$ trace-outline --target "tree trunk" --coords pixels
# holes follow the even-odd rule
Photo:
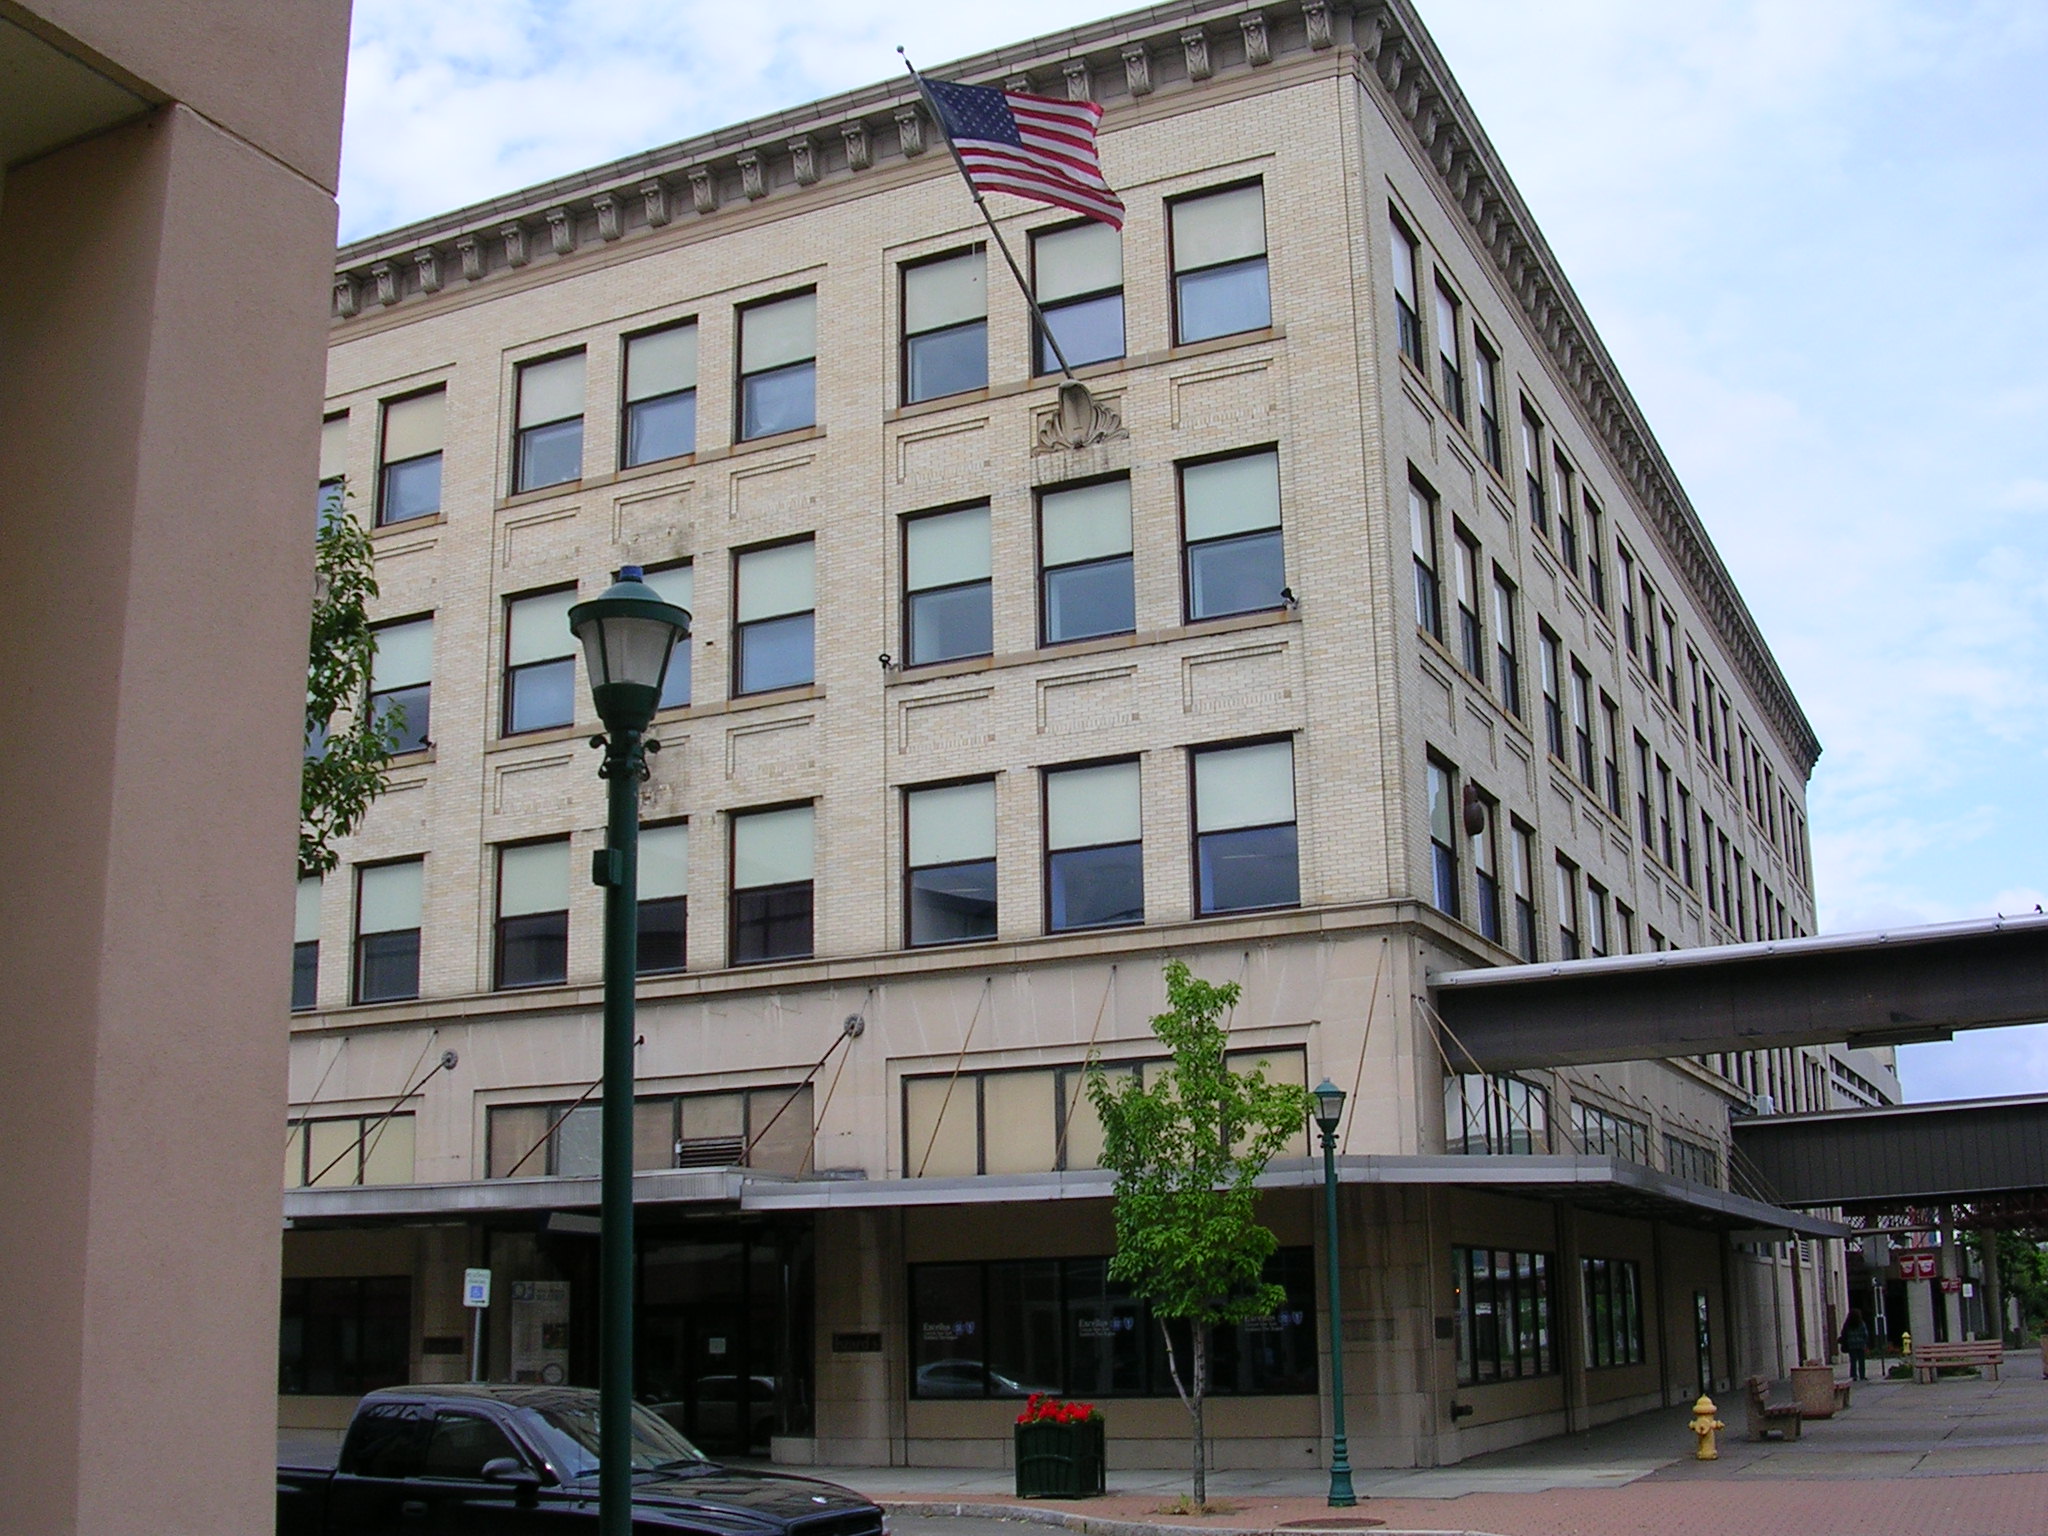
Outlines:
[[[1197,1321],[1191,1329],[1192,1357],[1190,1407],[1193,1429],[1193,1495],[1198,1514],[1206,1510],[1206,1468],[1204,1414],[1207,1368],[1208,1325]]]

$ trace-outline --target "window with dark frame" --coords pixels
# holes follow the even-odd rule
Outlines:
[[[688,455],[697,449],[698,326],[694,320],[624,338],[623,417],[620,435],[620,468],[630,468]]]
[[[1454,1074],[1445,1079],[1445,1121],[1446,1153],[1453,1155],[1540,1155],[1550,1152],[1548,1092],[1544,1087],[1507,1074]]]
[[[578,600],[574,587],[514,597],[506,599],[506,640],[502,734],[510,735],[571,725],[575,715],[575,640],[568,624],[568,609]]]
[[[1572,1107],[1573,1128],[1581,1153],[1590,1156],[1613,1156],[1649,1166],[1651,1162],[1651,1138],[1649,1126],[1645,1123],[1582,1100],[1574,1100]]]
[[[1636,795],[1639,835],[1642,846],[1647,850],[1654,850],[1654,820],[1652,798],[1651,750],[1647,740],[1639,733],[1634,733],[1634,742],[1636,765]]]
[[[1270,327],[1271,311],[1262,183],[1254,183],[1181,198],[1168,204],[1174,279],[1175,336],[1178,345]]]
[[[1690,790],[1681,782],[1676,785],[1679,852],[1678,868],[1683,881],[1688,888],[1697,889],[1692,838],[1692,798]]]
[[[1300,899],[1292,740],[1281,740],[1192,750],[1196,844],[1196,915],[1297,906]]]
[[[1586,946],[1589,957],[1605,957],[1610,951],[1609,914],[1609,893],[1598,881],[1587,878],[1586,885],[1585,920],[1586,924]]]
[[[369,1115],[325,1116],[295,1115],[287,1120],[285,1188],[355,1187],[414,1183],[415,1177],[416,1122],[413,1113],[381,1112]]]
[[[1117,762],[1048,769],[1044,772],[1047,930],[1057,932],[1141,923],[1144,918],[1144,895],[1140,765],[1135,759]]]
[[[524,492],[581,479],[585,398],[585,352],[581,349],[558,356],[520,365],[517,371],[517,414],[514,450],[514,492]]]
[[[917,947],[991,939],[997,934],[996,795],[993,778],[906,791],[904,795],[905,837],[905,943]]]
[[[411,1375],[412,1281],[409,1275],[366,1277],[287,1277],[282,1281],[278,1391],[285,1396],[354,1396],[407,1381]]]
[[[1454,918],[1460,915],[1457,833],[1458,811],[1455,772],[1446,764],[1432,757],[1426,762],[1427,806],[1431,861],[1431,900],[1437,909]]]
[[[1039,495],[1040,613],[1042,643],[1048,646],[1113,634],[1131,633],[1136,627],[1130,489],[1128,480],[1122,478],[1043,490]]]
[[[1496,565],[1492,579],[1495,649],[1498,695],[1502,707],[1513,717],[1522,718],[1519,657],[1515,619],[1515,585]]]
[[[343,412],[323,418],[320,445],[317,526],[324,526],[328,518],[339,512],[344,505],[346,485],[347,443],[349,413]]]
[[[1485,338],[1475,330],[1474,340],[1477,363],[1477,385],[1481,451],[1488,464],[1497,474],[1505,472],[1505,454],[1500,412],[1500,357]]]
[[[1438,564],[1438,508],[1434,492],[1411,478],[1409,486],[1409,503],[1417,626],[1438,640],[1443,638],[1441,587]]]
[[[1460,321],[1461,305],[1440,278],[1435,289],[1435,309],[1440,389],[1445,407],[1460,425],[1466,424],[1467,416]]]
[[[813,954],[814,910],[814,806],[808,804],[735,813],[731,817],[731,924],[728,962],[737,965],[805,958]]]
[[[1676,868],[1673,820],[1673,783],[1671,770],[1660,756],[1656,761],[1656,778],[1658,790],[1657,849],[1660,858],[1667,868]]]
[[[1534,869],[1534,835],[1531,829],[1516,819],[1511,822],[1510,846],[1514,887],[1515,937],[1517,951],[1527,963],[1538,960],[1538,917],[1536,903]]]
[[[950,511],[921,514],[903,519],[905,592],[903,624],[907,665],[916,666],[992,654],[993,643],[990,510],[986,503]]]
[[[1670,610],[1664,609],[1661,615],[1661,624],[1664,642],[1663,651],[1663,691],[1674,712],[1682,707],[1678,668],[1678,633],[1675,619]],[[1652,682],[1657,682],[1653,674]]]
[[[381,625],[372,630],[376,649],[372,659],[368,701],[373,720],[389,724],[393,733],[393,754],[405,754],[429,747],[433,619],[428,617]]]
[[[1550,1375],[1560,1368],[1554,1330],[1554,1278],[1558,1270],[1553,1254],[1456,1246],[1451,1249],[1457,1382],[1464,1386]]]
[[[1591,712],[1592,683],[1590,675],[1575,656],[1571,664],[1571,692],[1570,697],[1572,734],[1577,774],[1586,790],[1597,792],[1598,778]]]
[[[1126,350],[1121,232],[1091,219],[1034,233],[1031,240],[1033,290],[1046,325],[1069,364],[1075,368],[1123,357]],[[1058,371],[1059,361],[1043,330],[1035,335],[1035,372],[1041,376]]]
[[[423,861],[416,858],[387,863],[357,866],[357,878],[353,1002],[364,1005],[419,997]]]
[[[1602,777],[1605,803],[1609,812],[1618,818],[1625,814],[1623,786],[1619,765],[1621,725],[1619,708],[1604,691],[1599,695],[1605,728],[1603,743]]]
[[[1521,419],[1526,496],[1531,524],[1547,538],[1550,532],[1550,524],[1543,442],[1543,426],[1532,407],[1524,401]]]
[[[1591,495],[1584,495],[1581,500],[1586,522],[1585,577],[1589,593],[1595,605],[1603,614],[1607,611],[1608,601],[1604,548],[1605,541],[1604,512]]]
[[[682,821],[644,826],[639,833],[636,974],[653,974],[680,971],[687,966],[687,916],[689,869],[689,824]]]
[[[1553,465],[1556,500],[1555,507],[1559,556],[1567,571],[1576,578],[1580,574],[1579,559],[1579,533],[1577,519],[1576,473],[1561,452],[1554,455]]]
[[[320,905],[323,880],[316,875],[299,878],[295,892],[295,918],[291,1002],[291,1011],[307,1011],[317,1005]]]
[[[1582,1257],[1580,1261],[1583,1303],[1583,1365],[1589,1369],[1640,1364],[1645,1360],[1641,1306],[1640,1266],[1636,1260]]]
[[[387,526],[438,514],[441,510],[446,391],[444,385],[383,403],[376,524]]]
[[[1454,528],[1454,570],[1461,660],[1467,672],[1483,684],[1486,677],[1486,649],[1483,623],[1481,618],[1479,585],[1480,553],[1476,540],[1462,528]]]
[[[634,1103],[634,1168],[638,1170],[719,1167],[744,1167],[797,1176],[812,1170],[815,1117],[814,1094],[810,1084],[639,1096]],[[493,1104],[486,1113],[486,1161],[488,1178],[593,1177],[601,1172],[602,1108],[598,1102]]]
[[[1616,551],[1624,648],[1632,659],[1637,656],[1639,644],[1638,623],[1635,604],[1636,570],[1634,557],[1626,545],[1617,541]]]
[[[645,570],[643,577],[645,584],[662,601],[691,612],[694,608],[694,568],[690,562]],[[685,708],[692,703],[692,684],[691,639],[687,636],[678,639],[674,644],[657,709]]]
[[[1582,956],[1579,903],[1579,869],[1575,862],[1559,852],[1555,864],[1558,937],[1559,941],[1559,957],[1564,960],[1575,960]]]
[[[502,846],[498,850],[498,885],[495,936],[494,988],[504,990],[564,984],[567,976],[570,845],[566,838]]]
[[[977,248],[905,265],[901,268],[903,401],[912,404],[983,388],[988,383],[986,265],[984,250]]]
[[[1425,367],[1420,309],[1419,244],[1399,218],[1395,216],[1390,219],[1390,244],[1397,323],[1397,347],[1419,369]]]
[[[738,311],[738,440],[745,441],[816,425],[816,292],[809,290],[744,306]]]
[[[1550,755],[1564,762],[1567,756],[1562,693],[1562,664],[1559,638],[1545,625],[1539,625],[1539,652],[1546,748]]]
[[[1185,602],[1189,622],[1281,608],[1285,578],[1277,451],[1267,450],[1182,464],[1179,470],[1183,518]]]
[[[1640,580],[1640,593],[1642,601],[1642,660],[1654,691],[1658,682],[1660,670],[1659,651],[1657,637],[1657,600],[1655,590],[1646,574]]]
[[[1497,846],[1498,804],[1481,794],[1476,801],[1482,814],[1479,828],[1469,834],[1470,853],[1474,870],[1477,926],[1482,936],[1496,943],[1503,942],[1502,904]]]
[[[815,547],[813,539],[805,538],[734,554],[735,590],[734,693],[741,696],[812,684],[815,678]]]

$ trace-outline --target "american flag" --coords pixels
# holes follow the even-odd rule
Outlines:
[[[1064,207],[1120,229],[1125,206],[1104,180],[1098,160],[1096,138],[1102,108],[1095,104],[918,77],[971,185],[977,192],[999,191]]]

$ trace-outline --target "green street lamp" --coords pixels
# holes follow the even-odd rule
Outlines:
[[[1338,1213],[1335,1159],[1336,1134],[1346,1101],[1345,1093],[1326,1077],[1312,1092],[1316,1103],[1315,1118],[1321,1134],[1325,1179],[1327,1283],[1329,1314],[1333,1431],[1328,1506],[1349,1508],[1357,1504],[1348,1456],[1345,1416],[1340,1268],[1338,1250]]]
[[[660,744],[645,740],[675,647],[689,636],[690,613],[662,600],[645,584],[638,566],[622,566],[615,584],[597,597],[570,607],[568,625],[584,647],[591,692],[606,733],[592,740],[606,750],[598,775],[608,783],[607,845],[593,859],[593,881],[605,889],[601,1198],[600,1529],[602,1536],[630,1536],[632,1524],[633,1214],[632,1206],[637,913],[638,789],[647,776],[646,755]]]

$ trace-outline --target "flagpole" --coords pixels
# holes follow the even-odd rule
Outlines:
[[[920,92],[959,172],[967,183],[974,202],[1004,258],[1037,325],[1059,363],[1061,372],[1071,383],[1078,381],[1024,276],[986,204],[982,192],[975,185],[947,128],[944,116],[926,88],[925,81],[908,59],[906,50],[900,44],[897,49]]]

